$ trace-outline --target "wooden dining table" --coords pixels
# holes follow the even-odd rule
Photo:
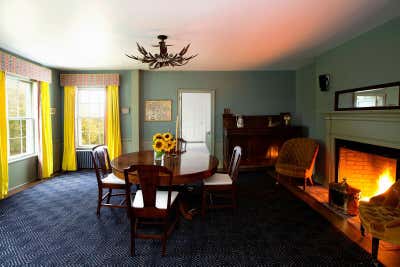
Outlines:
[[[154,158],[154,151],[142,151],[124,154],[112,160],[111,165],[114,174],[120,179],[124,179],[124,170],[132,165],[162,165],[168,168],[173,174],[172,185],[186,185],[195,183],[211,176],[216,172],[218,165],[218,159],[214,156],[207,153],[188,150],[187,152],[174,155],[165,155],[163,161],[156,161]],[[194,212],[188,212],[185,204],[183,201],[180,209],[183,216],[187,219],[191,219]],[[138,177],[133,173],[129,178],[133,184],[139,184]],[[163,182],[165,179],[161,179]]]

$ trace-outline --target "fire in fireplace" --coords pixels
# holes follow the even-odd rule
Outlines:
[[[272,145],[268,147],[266,154],[266,159],[270,159],[275,160],[278,158],[279,150],[279,146],[277,145]]]
[[[398,179],[399,173],[400,151],[396,149],[355,142],[351,141],[336,139],[336,182],[341,182],[345,177],[348,184],[353,187],[361,190],[361,200],[368,200],[373,196],[383,193]]]

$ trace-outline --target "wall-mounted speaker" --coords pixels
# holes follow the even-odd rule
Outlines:
[[[319,75],[319,86],[321,91],[328,91],[329,88],[330,78],[329,74],[321,74],[323,75]]]

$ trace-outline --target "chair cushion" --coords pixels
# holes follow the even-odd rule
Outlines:
[[[314,171],[310,168],[306,168],[301,166],[293,165],[295,164],[281,163],[277,163],[275,167],[277,172],[280,174],[292,177],[303,178],[307,178],[312,176],[312,171]]]
[[[106,177],[102,179],[102,183],[109,184],[121,184],[121,185],[125,184],[125,181],[124,180],[119,178],[114,175],[115,174],[110,173],[110,174],[106,176]]]
[[[400,244],[400,209],[389,206],[376,205],[366,202],[361,201],[359,208],[359,214],[361,222],[364,227],[366,231],[372,234],[372,236],[376,237],[382,240],[391,242],[395,244]]]
[[[168,193],[168,191],[158,191],[157,189],[156,194],[156,208],[161,209],[167,209]],[[143,208],[144,206],[143,199],[142,190],[138,190],[136,193],[134,200],[132,204],[132,207],[137,208]],[[171,205],[172,205],[177,197],[179,192],[175,191],[171,191]]]
[[[228,185],[232,184],[232,180],[228,174],[219,173],[215,173],[215,174],[203,180],[204,185]]]

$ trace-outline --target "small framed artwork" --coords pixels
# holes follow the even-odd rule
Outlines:
[[[171,121],[172,119],[172,100],[145,100],[145,121]]]

